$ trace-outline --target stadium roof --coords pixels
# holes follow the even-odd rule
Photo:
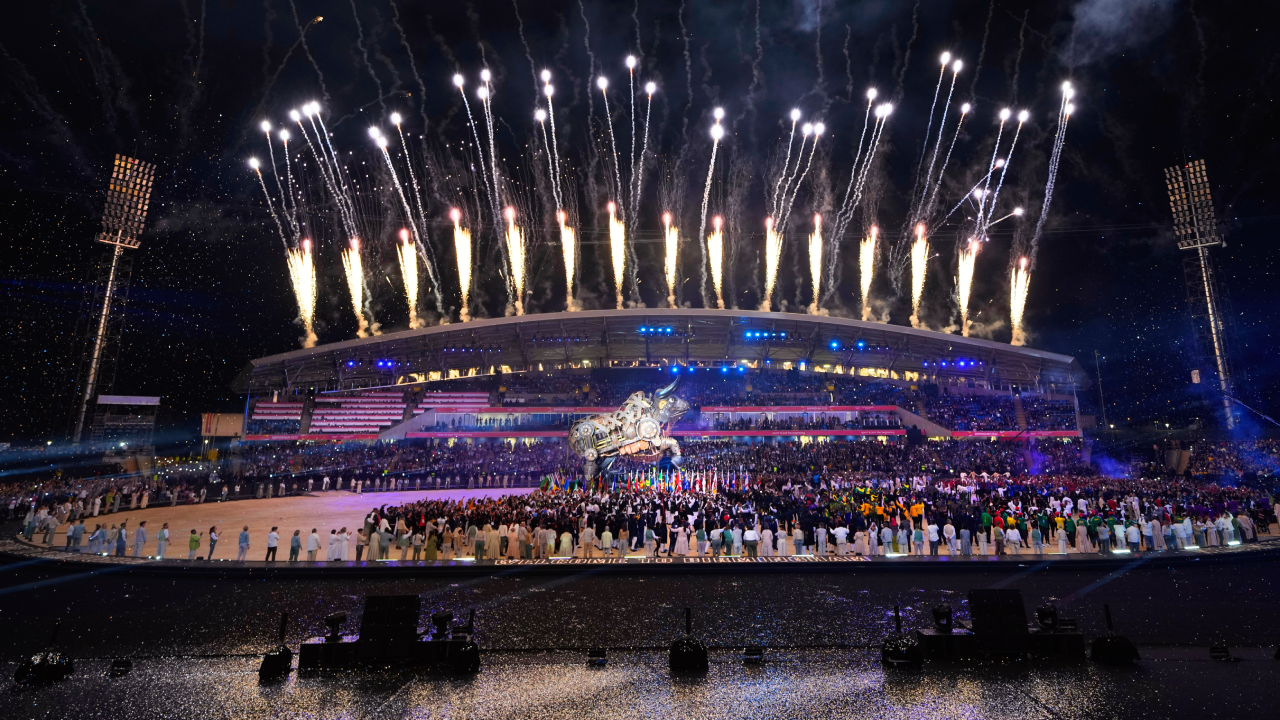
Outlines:
[[[673,363],[710,365],[746,362],[762,368],[798,365],[880,369],[905,379],[911,375],[971,378],[991,387],[1088,387],[1088,377],[1073,357],[994,341],[887,324],[832,317],[787,313],[706,309],[629,309],[554,313],[486,319],[390,333],[291,351],[254,360],[235,382],[239,390],[256,394],[305,386],[329,389],[396,384],[414,376],[458,370],[465,376],[474,367],[480,375],[503,366],[512,372],[563,367],[644,367]]]

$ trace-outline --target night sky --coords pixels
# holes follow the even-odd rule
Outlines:
[[[840,248],[837,291],[824,302],[832,314],[858,314],[857,240],[873,221],[894,244],[905,226],[925,138],[943,50],[963,60],[945,135],[949,142],[960,102],[973,102],[939,195],[949,208],[981,177],[992,154],[1000,107],[1029,110],[1001,195],[999,215],[1018,203],[1029,213],[996,227],[979,257],[971,308],[995,340],[1007,340],[1010,244],[1028,237],[1041,211],[1062,81],[1070,80],[1078,91],[1027,302],[1028,345],[1076,356],[1091,374],[1099,352],[1109,421],[1117,424],[1185,423],[1213,412],[1189,378],[1196,361],[1179,252],[1174,243],[1162,169],[1204,157],[1227,247],[1217,251],[1221,280],[1229,293],[1240,398],[1272,417],[1280,406],[1280,382],[1271,353],[1280,324],[1274,305],[1277,245],[1273,232],[1280,44],[1251,8],[1231,3],[1107,0],[1071,2],[708,2],[560,2],[459,2],[260,0],[90,3],[55,0],[12,7],[0,32],[0,143],[5,243],[0,441],[56,440],[66,431],[85,283],[105,247],[95,243],[112,155],[123,152],[158,165],[155,194],[135,266],[116,393],[163,395],[162,426],[176,437],[196,433],[199,412],[243,409],[228,385],[249,359],[296,348],[301,334],[279,235],[247,158],[267,156],[260,122],[289,127],[288,110],[316,100],[352,174],[374,188],[384,165],[366,130],[399,110],[420,172],[445,304],[456,313],[458,291],[446,213],[455,204],[478,218],[476,311],[497,316],[505,304],[497,243],[465,168],[477,157],[452,73],[463,72],[473,94],[481,68],[492,69],[499,164],[513,202],[536,217],[530,237],[530,310],[560,311],[564,295],[538,127],[536,70],[553,71],[559,148],[583,237],[579,296],[587,309],[613,304],[603,208],[613,183],[596,74],[609,75],[614,128],[623,156],[630,150],[624,56],[638,55],[637,81],[656,81],[644,193],[638,216],[639,299],[652,308],[664,302],[659,216],[671,208],[686,239],[696,235],[711,143],[712,108],[725,107],[726,138],[719,148],[709,210],[729,223],[727,302],[751,310],[760,305],[765,194],[786,143],[792,106],[827,125],[813,169],[799,189],[773,302],[793,310],[809,302],[806,238],[814,211],[833,218],[847,182],[870,86],[895,105],[867,183],[869,193]],[[363,195],[357,209],[369,218],[365,262],[373,314],[386,330],[407,328],[408,318],[393,247],[403,217],[384,189]],[[318,244],[320,343],[356,336],[338,254],[346,242],[315,171],[306,171],[309,234]],[[955,246],[962,228],[953,222],[936,230],[922,317],[935,330],[954,323]],[[894,291],[882,257],[872,295],[894,323],[907,324],[909,290]],[[697,244],[682,245],[682,300],[699,307]],[[437,311],[425,273],[420,296],[425,315]],[[291,149],[303,165],[312,161],[294,137]],[[324,17],[297,43],[302,24]],[[1082,400],[1096,410],[1096,389]]]

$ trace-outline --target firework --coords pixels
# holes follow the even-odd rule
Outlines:
[[[566,282],[566,310],[578,310],[578,305],[573,296],[577,245],[575,230],[567,225],[567,214],[563,211],[558,211],[557,216],[560,228],[560,235]]]
[[[461,211],[454,207],[449,213],[454,227],[453,235],[461,296],[460,320],[464,322],[470,320],[469,309],[469,303],[472,269],[470,232],[460,227]]]
[[[862,319],[866,321],[871,319],[871,309],[869,301],[869,296],[874,272],[878,238],[878,229],[875,225],[869,229],[869,235],[861,240],[859,250],[860,283],[862,307]]]
[[[910,318],[911,326],[918,328],[922,326],[919,317],[920,307],[927,274],[927,265],[930,248],[928,240],[925,235],[925,226],[921,223],[916,226],[916,236],[910,250],[912,289],[912,304],[913,312]]]
[[[516,223],[516,212],[513,207],[509,207],[504,210],[507,222],[506,243],[510,265],[510,281],[513,288],[515,315],[524,315],[523,301],[524,297],[525,269],[524,232]]]
[[[800,187],[811,168],[816,151],[818,140],[825,131],[825,125],[820,122],[813,125],[811,129],[814,139],[811,148],[808,162],[803,172],[799,176],[794,185],[789,199],[784,197],[784,204],[782,218],[778,226],[780,233],[785,231],[786,224],[789,220],[789,216]],[[803,157],[803,142],[802,146],[801,160]]]
[[[1030,274],[1028,266],[1028,258],[1023,257],[1011,272],[1010,295],[1010,317],[1012,332],[1011,345],[1025,345],[1026,339],[1023,324],[1024,311],[1029,289]]]
[[[314,329],[314,321],[317,293],[316,276],[311,241],[304,238],[299,248],[286,250],[286,259],[292,285],[298,305],[300,319],[306,334],[302,340],[304,349],[315,347],[318,339]]]
[[[620,163],[617,149],[616,138],[613,129],[612,117],[609,110],[607,90],[609,84],[607,79],[600,76],[597,80],[597,85],[601,91],[604,99],[604,109],[607,128],[611,146],[614,163],[614,169],[616,189],[616,197],[623,198],[620,171]]]
[[[957,288],[961,335],[969,337],[970,327],[968,316],[968,308],[977,256],[981,248],[981,244],[977,238],[971,238],[965,247],[961,248],[958,257],[958,267]]]
[[[669,307],[676,308],[676,275],[678,263],[678,246],[679,234],[678,229],[672,226],[672,216],[670,212],[665,212],[662,217],[664,228],[665,252],[664,260],[665,266],[665,274],[668,290],[668,301]]]
[[[765,257],[765,285],[760,307],[761,312],[771,310],[771,297],[775,286],[782,245],[782,237],[775,229],[774,219],[770,217],[765,220],[766,234]]]
[[[399,234],[401,242],[396,249],[400,267],[404,282],[409,315],[409,324],[411,329],[419,329],[425,326],[425,322],[418,316],[418,293],[417,252],[407,229],[402,229]]]
[[[623,291],[625,274],[625,250],[626,236],[625,225],[617,217],[617,204],[609,201],[607,208],[609,216],[608,229],[610,248],[610,254],[615,284],[617,307],[623,308]]]
[[[814,225],[814,231],[809,238],[809,260],[813,297],[809,310],[810,314],[817,314],[821,288],[821,264],[823,245],[821,230],[822,219],[820,214],[815,214],[813,219]]]
[[[790,117],[792,124],[790,130],[786,154],[782,171],[775,183],[775,188],[773,196],[773,215],[778,212],[778,202],[781,196],[782,181],[787,175],[790,162],[791,153],[798,121],[801,116],[801,111],[797,108],[793,108],[790,113]]]
[[[723,272],[723,222],[721,216],[715,216],[713,220],[713,233],[707,238],[708,256],[712,280],[717,300],[717,306],[720,310],[725,308],[722,294]]]
[[[723,128],[719,123],[725,113],[722,108],[716,108],[714,114],[716,121],[710,130],[710,134],[713,140],[713,145],[705,184],[701,210],[701,216],[698,236],[703,245],[703,252],[701,282],[701,290],[703,297],[704,305],[707,304],[706,290],[707,278],[706,254],[707,250],[705,243],[706,219],[710,191],[713,178],[716,156],[719,142],[723,136]]]
[[[370,336],[370,323],[366,316],[364,306],[364,274],[360,249],[360,238],[352,238],[348,249],[343,251],[342,259],[353,310],[358,323],[358,337],[365,338]]]

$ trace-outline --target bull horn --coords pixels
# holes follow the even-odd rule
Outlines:
[[[665,398],[677,389],[681,381],[681,377],[678,374],[671,384],[659,390],[655,393],[654,397],[658,399]]]

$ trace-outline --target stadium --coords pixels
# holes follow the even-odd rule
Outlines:
[[[563,437],[570,419],[613,410],[631,391],[656,389],[673,375],[682,377],[680,393],[695,409],[671,430],[675,436],[768,438],[831,437],[901,438],[913,427],[929,438],[1078,438],[1081,424],[1075,393],[1089,388],[1089,379],[1074,358],[1025,347],[919,329],[826,316],[715,309],[638,309],[555,313],[487,319],[398,332],[273,355],[253,361],[235,383],[246,396],[245,441],[399,440],[408,438],[535,439],[554,441]]]

